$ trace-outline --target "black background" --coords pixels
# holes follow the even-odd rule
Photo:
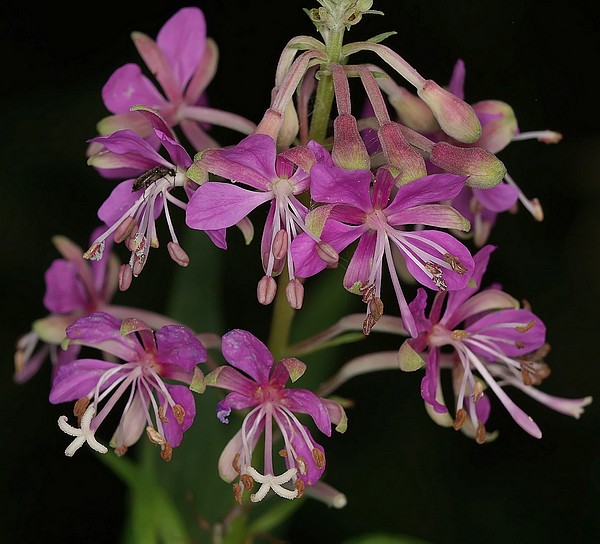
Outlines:
[[[126,62],[140,62],[128,33],[137,29],[154,37],[164,21],[187,2],[79,3],[68,9],[54,3],[6,1],[1,3],[0,34],[2,65],[0,137],[2,268],[2,307],[0,387],[1,485],[0,532],[8,542],[117,542],[126,510],[125,489],[118,480],[87,453],[64,459],[65,437],[56,429],[56,419],[65,409],[47,404],[49,371],[47,367],[23,387],[11,382],[14,340],[43,314],[43,274],[56,254],[49,237],[60,232],[83,246],[96,223],[95,210],[111,189],[85,163],[86,139],[95,136],[95,123],[106,114],[99,91],[112,71]],[[599,252],[598,207],[600,155],[597,82],[598,8],[583,2],[536,1],[386,1],[375,2],[386,17],[371,16],[350,32],[349,39],[363,39],[391,29],[399,33],[385,41],[426,76],[445,84],[458,57],[467,63],[467,100],[500,99],[513,105],[522,131],[552,128],[565,134],[562,143],[551,147],[535,142],[514,143],[500,155],[527,194],[539,197],[547,214],[544,223],[535,223],[525,211],[500,218],[491,241],[499,246],[488,273],[517,298],[527,298],[546,323],[553,350],[548,359],[553,371],[543,390],[564,397],[598,396],[600,378],[598,348]],[[435,543],[594,542],[600,537],[599,411],[593,403],[580,420],[573,420],[515,394],[514,399],[537,421],[545,435],[540,441],[527,436],[497,404],[489,427],[501,430],[499,440],[481,448],[458,433],[437,427],[426,417],[418,391],[420,376],[391,373],[383,379],[377,373],[348,383],[341,393],[357,400],[347,435],[329,441],[329,482],[346,492],[350,502],[343,511],[326,511],[319,503],[306,503],[292,523],[289,538],[294,543],[335,543],[368,530],[411,534]],[[208,31],[220,47],[219,71],[209,89],[210,105],[241,114],[257,122],[267,107],[279,52],[294,34],[315,34],[301,7],[315,7],[310,2],[249,2],[228,0],[199,2],[206,15]],[[156,256],[154,273],[148,272],[120,300],[162,311],[173,270],[167,260]],[[231,300],[228,313],[229,326],[253,328],[262,310],[240,309],[239,300]],[[252,291],[259,272],[247,279],[234,274],[229,275],[234,299],[243,288]],[[219,133],[222,143],[233,143],[235,134]]]

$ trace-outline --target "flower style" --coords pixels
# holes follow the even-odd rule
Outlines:
[[[217,416],[224,423],[228,423],[228,418],[232,410],[250,409],[243,421],[241,428],[226,446],[219,460],[219,472],[225,481],[230,482],[239,477],[239,482],[233,485],[235,499],[241,503],[244,489],[251,491],[255,481],[260,484],[259,489],[249,497],[254,503],[262,500],[271,489],[282,498],[292,499],[301,496],[305,487],[314,485],[321,477],[325,469],[325,454],[323,448],[314,440],[307,427],[301,423],[294,413],[308,414],[322,433],[330,437],[332,424],[337,425],[336,430],[344,433],[346,426],[346,418],[343,408],[336,402],[321,398],[306,389],[285,389],[288,378],[295,382],[306,370],[305,364],[294,358],[283,359],[275,364],[272,354],[264,344],[249,332],[235,328],[222,337],[222,351],[226,361],[232,366],[221,366],[205,377],[205,384],[230,391],[217,407]],[[284,448],[279,451],[279,456],[283,457],[287,470],[278,475],[274,466],[272,449],[275,441],[273,422],[277,425],[283,438]],[[252,464],[252,454],[264,430],[264,466],[262,475]],[[284,484],[293,483],[291,488]]]
[[[104,453],[108,450],[95,439],[96,431],[125,393],[130,390],[117,428],[110,442],[117,455],[125,454],[129,446],[137,442],[145,429],[151,442],[161,446],[161,457],[167,461],[171,459],[172,449],[182,442],[184,432],[191,426],[196,412],[193,394],[190,390],[196,376],[196,364],[206,361],[207,354],[203,345],[189,328],[177,325],[165,325],[155,332],[143,321],[131,317],[122,321],[105,312],[97,312],[79,319],[67,328],[65,346],[86,346],[98,349],[126,362],[116,363],[92,358],[76,359],[57,368],[50,394],[50,402],[56,404],[75,400],[74,415],[78,418],[80,427],[76,428],[67,423],[67,416],[61,416],[58,423],[62,431],[76,438],[64,453],[70,457],[86,442],[97,451]]]
[[[155,41],[141,32],[132,32],[132,39],[141,57],[162,88],[164,96],[150,79],[143,75],[140,66],[133,63],[125,64],[112,74],[102,89],[102,96],[105,106],[113,115],[101,120],[98,126],[101,135],[105,135],[124,129],[132,129],[145,138],[159,145],[150,123],[138,113],[130,111],[131,107],[142,104],[158,111],[170,127],[180,126],[187,139],[197,150],[218,145],[206,132],[203,127],[209,124],[221,125],[248,134],[254,130],[254,124],[237,115],[207,107],[205,90],[214,76],[218,59],[218,50],[213,40],[206,37],[206,23],[202,11],[195,7],[185,7],[176,12],[161,28]],[[96,140],[91,150],[99,149]]]
[[[484,390],[488,385],[520,427],[538,439],[542,434],[536,422],[509,398],[502,387],[513,386],[554,410],[578,418],[593,398],[569,399],[552,396],[536,388],[551,372],[543,359],[550,347],[545,343],[546,329],[541,319],[527,308],[519,308],[519,303],[496,285],[480,291],[481,281],[494,246],[486,245],[475,254],[475,269],[469,285],[462,290],[449,293],[444,307],[445,292],[436,294],[428,316],[424,313],[428,297],[422,288],[411,305],[419,330],[419,338],[406,340],[400,351],[400,366],[405,370],[415,370],[425,363],[425,375],[422,381],[421,392],[431,417],[442,425],[462,429],[480,444],[495,437],[486,432],[485,425],[490,413],[490,402]],[[447,415],[448,409],[443,398],[440,377],[441,368],[452,368],[453,386],[456,399],[456,415],[453,421]],[[444,347],[452,349],[451,355],[441,351]]]
[[[466,177],[450,174],[440,174],[427,176],[396,188],[396,180],[385,166],[377,170],[375,181],[371,188],[372,173],[368,170],[346,170],[335,167],[328,157],[311,168],[311,198],[324,205],[312,211],[307,220],[321,240],[331,245],[338,253],[359,238],[358,244],[351,259],[343,281],[344,287],[354,293],[362,295],[368,306],[362,332],[368,335],[382,314],[381,285],[385,257],[405,327],[413,337],[417,335],[417,328],[402,290],[392,255],[392,243],[405,259],[408,270],[413,277],[426,287],[442,291],[460,289],[466,285],[472,271],[473,261],[468,249],[448,233],[436,230],[405,230],[408,225],[422,225],[463,230],[469,230],[469,222],[454,209],[437,202],[454,198],[462,188]],[[326,264],[315,250],[315,243],[312,237],[300,234],[292,244],[292,252],[297,265],[297,276],[309,277],[323,270]]]
[[[54,260],[45,274],[46,289],[43,302],[50,315],[34,321],[31,331],[18,339],[15,357],[15,371],[14,378],[17,383],[23,383],[29,380],[49,357],[53,365],[53,374],[57,367],[75,358],[80,350],[76,345],[66,350],[58,349],[65,336],[65,329],[78,318],[95,311],[109,308],[110,301],[116,289],[118,270],[118,263],[115,256],[107,252],[104,258],[91,263],[82,258],[82,249],[65,236],[53,236],[52,241],[63,258]],[[99,232],[97,228],[92,235],[93,240]]]
[[[539,221],[543,220],[543,210],[537,198],[528,199],[510,175],[506,173],[502,182],[493,187],[482,189],[465,186],[459,195],[452,201],[452,205],[471,221],[473,227],[472,234],[476,247],[482,247],[486,242],[499,213],[515,209],[518,201]],[[482,125],[482,134],[475,144],[460,144],[450,138],[451,143],[466,146],[477,146],[496,154],[503,150],[510,142],[535,138],[545,143],[558,143],[563,135],[553,131],[539,131],[520,133],[515,113],[509,104],[498,100],[483,100],[472,105]],[[465,64],[460,58],[455,65],[449,85],[449,91],[462,100],[464,99]],[[435,140],[449,140],[440,130],[434,135],[428,135]]]
[[[170,157],[171,162],[164,158],[147,142],[132,130],[120,130],[110,135],[93,138],[89,141],[101,143],[103,150],[89,158],[88,163],[97,168],[104,177],[127,178],[118,184],[99,209],[98,216],[109,227],[96,238],[84,256],[92,260],[101,258],[105,242],[112,233],[116,242],[124,241],[131,253],[128,265],[122,265],[119,276],[119,288],[124,291],[130,286],[132,279],[140,274],[146,263],[150,248],[159,246],[155,221],[164,209],[171,239],[167,246],[169,254],[176,263],[182,266],[189,264],[189,257],[178,242],[168,207],[168,202],[185,210],[187,203],[174,196],[171,192],[177,187],[182,187],[188,200],[198,186],[185,175],[192,163],[192,159],[157,112],[143,108],[137,109],[151,124],[155,134]],[[218,247],[224,247],[224,231],[210,231],[206,233]]]
[[[304,219],[308,210],[296,197],[308,189],[310,181],[308,173],[290,160],[283,154],[277,154],[275,141],[269,135],[255,134],[247,137],[234,147],[227,149],[210,149],[201,153],[194,165],[197,169],[206,171],[230,180],[235,183],[207,182],[201,185],[191,197],[186,213],[186,224],[191,228],[205,230],[224,229],[238,223],[260,205],[267,202],[271,203],[263,232],[261,246],[262,263],[266,275],[258,283],[257,293],[259,302],[269,304],[274,298],[277,287],[273,276],[280,274],[286,263],[290,280],[286,289],[287,299],[292,307],[301,308],[303,299],[303,287],[296,278],[294,263],[290,249],[292,241],[299,231],[305,231]],[[249,189],[238,186],[238,182],[253,188]]]

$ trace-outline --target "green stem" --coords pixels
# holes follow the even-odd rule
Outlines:
[[[331,75],[323,75],[318,84],[309,134],[309,139],[314,140],[320,143],[324,143],[327,137],[327,132],[329,124],[334,95],[333,79]],[[331,29],[330,33],[326,42],[326,46],[328,62],[340,62],[345,27],[339,24],[339,28]]]
[[[287,300],[285,289],[289,279],[286,269],[281,275],[278,280],[278,290],[275,298],[268,345],[273,356],[276,362],[283,357],[288,347],[292,324],[293,319],[296,311],[291,307]]]

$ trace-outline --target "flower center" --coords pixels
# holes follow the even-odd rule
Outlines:
[[[366,223],[371,229],[376,230],[386,230],[388,223],[387,217],[381,209],[374,209],[367,214]]]
[[[269,185],[270,189],[276,197],[286,197],[293,194],[294,189],[294,185],[291,183],[289,178],[281,177],[273,181]]]

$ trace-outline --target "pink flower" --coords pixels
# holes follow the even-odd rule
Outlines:
[[[533,419],[514,403],[506,393],[504,387],[513,386],[554,410],[578,418],[593,398],[566,399],[549,395],[536,388],[551,371],[543,360],[550,347],[545,343],[546,331],[543,321],[528,309],[520,308],[518,302],[496,285],[480,291],[482,278],[494,247],[487,244],[475,256],[475,269],[469,285],[461,290],[447,293],[437,293],[427,316],[426,311],[427,295],[421,288],[411,306],[419,331],[419,338],[407,340],[400,351],[400,365],[407,370],[414,370],[424,363],[426,371],[421,387],[421,393],[433,418],[444,425],[453,424],[455,429],[463,429],[480,443],[494,438],[484,430],[491,406],[485,390],[488,386],[502,403],[516,422],[527,432],[537,438],[541,438],[541,431]],[[452,369],[456,416],[453,422],[446,415],[448,409],[443,398],[440,374],[442,368]],[[451,353],[441,350],[450,347]]]
[[[311,199],[324,205],[312,211],[306,223],[317,227],[312,237],[305,234],[298,235],[291,246],[298,277],[309,277],[323,270],[327,265],[316,250],[315,234],[339,253],[353,242],[359,240],[344,277],[344,287],[354,293],[362,295],[368,306],[363,331],[368,334],[382,314],[381,285],[385,260],[390,274],[405,327],[414,337],[418,332],[402,290],[392,255],[392,244],[405,259],[408,271],[419,282],[429,288],[442,291],[460,289],[468,282],[473,266],[472,258],[467,248],[450,234],[436,230],[407,230],[409,226],[419,225],[468,230],[470,225],[456,210],[438,202],[454,198],[463,187],[466,177],[450,174],[441,174],[428,176],[396,188],[396,180],[387,168],[378,168],[374,184],[370,170],[344,170],[333,165],[329,157],[311,167]]]
[[[60,416],[59,427],[66,433],[76,438],[64,453],[70,457],[86,442],[97,451],[104,453],[108,450],[94,438],[96,431],[122,398],[126,400],[118,426],[110,442],[118,455],[123,455],[131,445],[136,443],[145,429],[151,442],[161,446],[162,459],[170,460],[173,448],[180,444],[184,433],[191,425],[195,416],[195,402],[190,387],[194,381],[196,365],[206,361],[206,350],[191,330],[179,325],[167,325],[154,332],[143,321],[133,318],[122,321],[104,312],[98,312],[79,319],[67,328],[65,345],[88,346],[120,359],[125,362],[113,362],[91,358],[76,359],[59,367],[53,379],[50,400],[54,404],[76,400],[74,413],[79,419],[80,427],[76,428],[67,423],[67,416]],[[185,385],[172,384],[172,380]]]
[[[136,105],[145,105],[158,111],[170,127],[180,126],[187,139],[197,150],[217,146],[216,142],[206,134],[205,129],[208,124],[222,125],[248,134],[255,128],[254,124],[236,115],[207,107],[205,90],[215,74],[218,55],[217,47],[214,42],[206,37],[206,23],[202,11],[195,7],[185,7],[176,12],[161,28],[155,41],[141,32],[132,32],[132,39],[147,67],[161,87],[163,92],[145,75],[137,64],[129,63],[116,70],[110,77],[102,89],[102,97],[107,108],[113,115],[99,122],[100,133],[104,135],[127,128],[135,130],[139,135],[159,145],[149,122],[137,113],[129,111]],[[97,143],[92,148],[92,152],[97,151]]]
[[[230,482],[239,477],[241,483],[234,484],[234,495],[241,504],[243,488],[250,491],[255,482],[260,484],[260,489],[249,497],[254,502],[262,500],[270,489],[283,498],[293,499],[301,495],[305,486],[312,486],[320,479],[325,469],[325,454],[323,449],[313,438],[307,427],[300,422],[295,413],[308,414],[322,433],[330,437],[333,423],[341,433],[345,430],[346,420],[342,407],[336,402],[321,398],[306,389],[285,389],[288,378],[295,382],[304,373],[306,366],[300,361],[294,358],[283,359],[275,364],[273,357],[265,345],[250,333],[236,328],[222,337],[222,351],[226,361],[232,366],[221,366],[206,376],[205,385],[222,388],[231,392],[218,404],[217,415],[223,423],[228,423],[228,418],[232,410],[251,410],[245,415],[241,428],[231,440],[222,453],[219,463],[220,474],[225,481]],[[278,454],[284,458],[286,470],[278,476],[273,462],[274,422],[283,436],[283,448]],[[264,457],[263,474],[253,466],[253,451],[264,432]],[[284,486],[289,482],[293,484],[292,488]]]

